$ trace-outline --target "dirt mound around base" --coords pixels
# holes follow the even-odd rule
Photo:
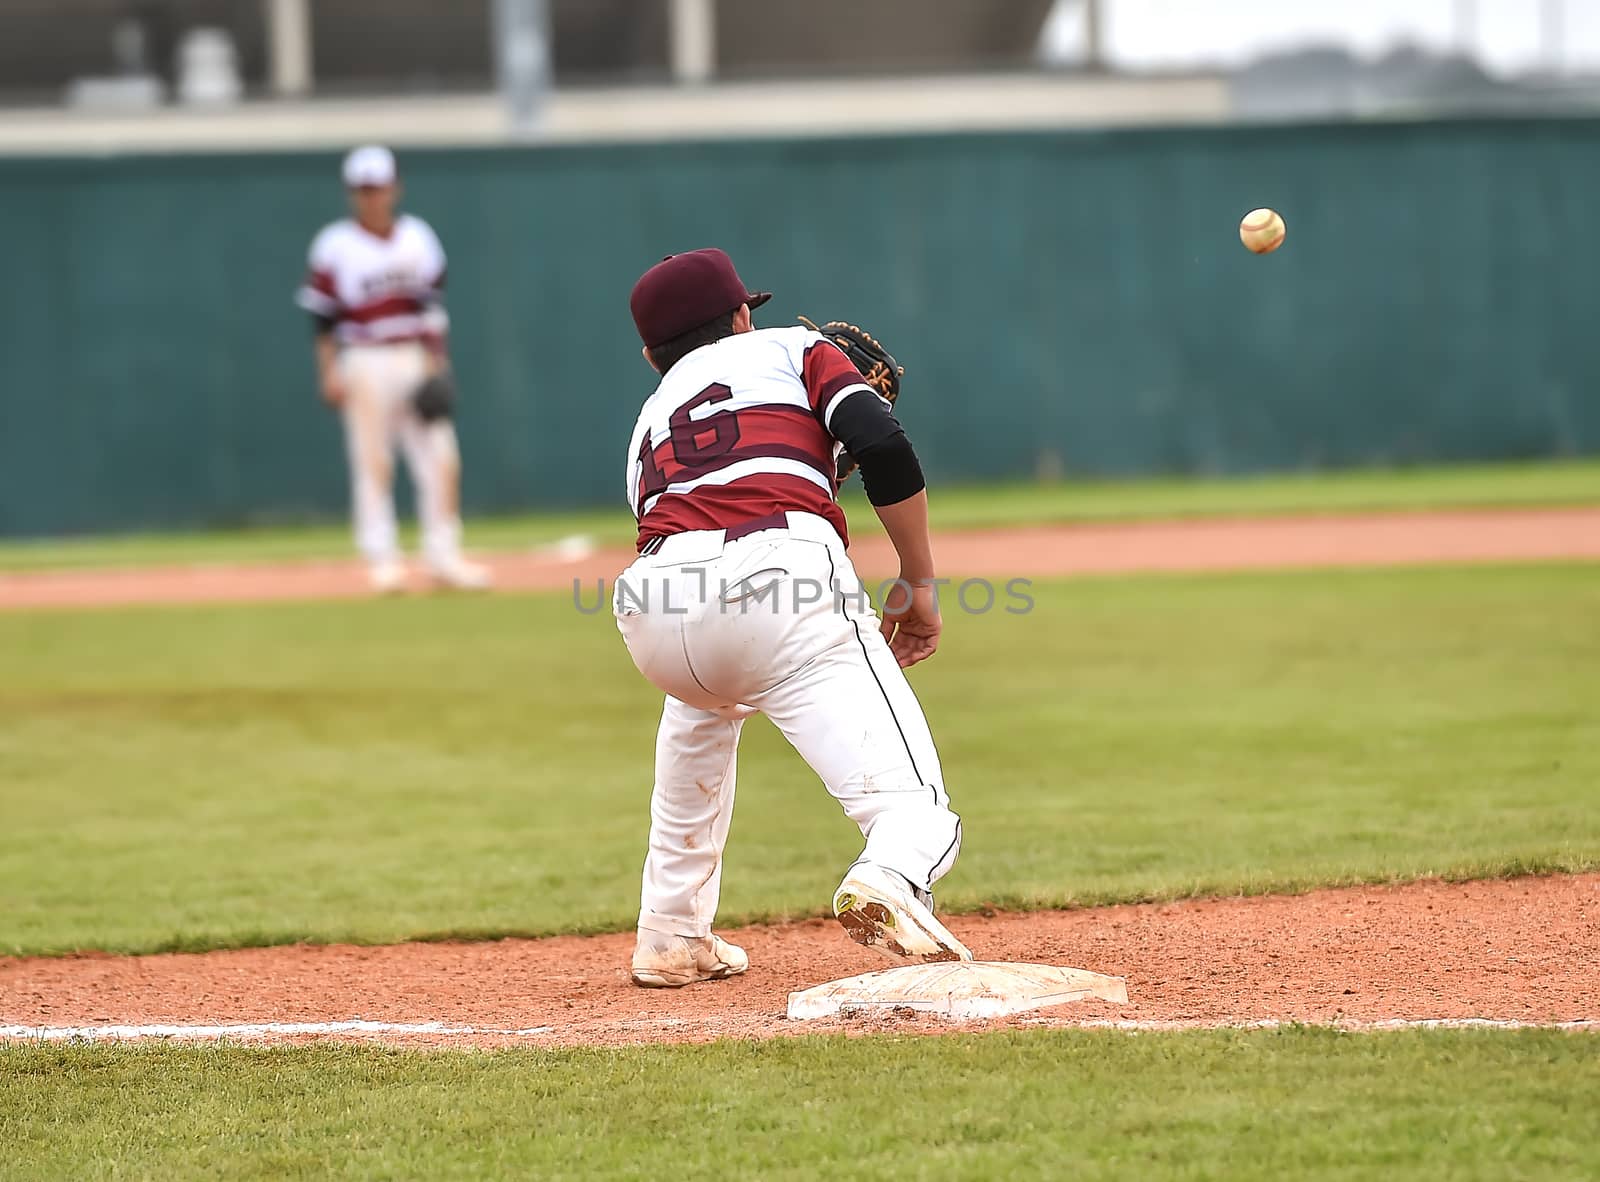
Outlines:
[[[1440,1019],[1484,1019],[1538,1025],[1600,1019],[1600,873],[1453,884],[1438,882],[1058,912],[956,916],[949,925],[983,959],[1064,964],[1127,978],[1129,1004],[1081,1003],[1049,1012],[1051,1024],[1224,1025],[1271,1021],[1359,1024]],[[866,1027],[859,1023],[791,1022],[784,1017],[789,992],[887,965],[847,940],[832,921],[814,920],[724,933],[748,949],[753,967],[745,977],[672,991],[641,990],[627,981],[632,935],[375,947],[303,946],[150,957],[83,956],[0,960],[0,1027],[50,1028],[156,1024],[218,1026],[240,1023],[431,1023],[439,1029],[379,1031],[385,1041],[437,1045],[613,1045],[787,1035]],[[249,1037],[256,1041],[293,1041],[307,1033],[266,1031]]]

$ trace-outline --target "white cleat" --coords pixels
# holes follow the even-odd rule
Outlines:
[[[863,862],[851,868],[834,894],[833,911],[851,939],[866,947],[874,947],[889,956],[923,962],[972,961],[972,953],[943,925],[902,876],[878,866]]]
[[[430,573],[436,582],[451,589],[476,591],[489,589],[493,583],[492,571],[487,566],[458,558],[449,562],[430,567]]]
[[[750,962],[744,950],[716,936],[692,937],[640,930],[632,961],[631,978],[636,985],[654,988],[674,988],[705,980],[718,980],[745,973]]]
[[[379,594],[388,595],[400,593],[406,589],[407,575],[404,563],[398,560],[392,559],[374,563],[369,569],[369,582],[372,589]]]

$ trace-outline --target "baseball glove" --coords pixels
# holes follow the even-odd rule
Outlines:
[[[892,405],[897,401],[904,370],[876,338],[858,326],[841,321],[830,321],[819,326],[802,315],[800,321],[828,339],[841,350],[863,376],[864,381]],[[836,480],[842,483],[858,466],[846,451],[841,453],[837,462]]]
[[[417,388],[412,396],[413,409],[423,422],[429,423],[452,417],[456,398],[456,390],[453,378],[448,371],[442,371],[425,379]]]

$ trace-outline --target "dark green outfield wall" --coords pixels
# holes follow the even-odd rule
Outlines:
[[[625,308],[631,280],[662,253],[714,243],[728,247],[751,283],[776,290],[763,322],[846,316],[876,328],[909,368],[904,418],[937,479],[1020,477],[1057,464],[1076,474],[1242,472],[1429,460],[1556,455],[1600,450],[1600,228],[1600,121],[1515,121],[408,152],[409,205],[436,225],[450,253],[469,509],[619,501],[620,459],[636,405],[650,387]],[[345,498],[339,440],[313,393],[305,322],[291,302],[310,236],[342,208],[334,154],[0,161],[0,211],[10,272],[0,290],[0,535],[341,515]],[[1279,207],[1290,224],[1287,247],[1266,259],[1242,251],[1233,227],[1249,207]]]

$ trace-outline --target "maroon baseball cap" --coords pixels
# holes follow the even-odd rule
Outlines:
[[[750,292],[738,275],[730,257],[718,248],[706,248],[668,256],[650,268],[633,286],[629,307],[642,342],[651,349],[747,304],[753,309],[771,299],[771,292]]]

